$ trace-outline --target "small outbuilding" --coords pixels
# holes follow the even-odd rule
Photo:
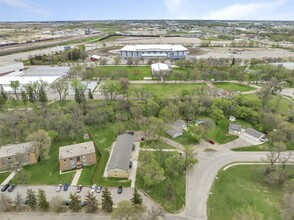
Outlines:
[[[233,116],[230,116],[229,119],[231,122],[235,122],[236,120],[237,119]]]
[[[101,56],[96,55],[92,55],[90,58],[91,61],[99,61],[100,57]]]
[[[256,130],[251,128],[247,128],[244,133],[245,136],[250,138],[256,141],[261,141],[261,140],[265,135],[265,134],[260,132]]]
[[[229,134],[234,135],[240,135],[241,133],[241,129],[242,129],[240,125],[231,123],[229,125]]]
[[[183,135],[183,131],[186,130],[187,130],[187,125],[185,121],[181,120],[176,120],[176,121],[169,125],[168,124],[168,128],[165,130],[167,134],[168,134],[172,137],[175,138],[180,136]]]
[[[118,136],[115,143],[114,143],[112,151],[109,162],[107,167],[108,177],[124,178],[128,178],[129,176],[129,169],[131,158],[131,154],[134,142],[134,138],[132,135],[128,134],[123,134]]]
[[[155,64],[151,64],[152,77],[157,78],[162,80],[160,81],[164,81],[165,77],[170,74],[171,70],[167,64],[161,63],[153,63]]]

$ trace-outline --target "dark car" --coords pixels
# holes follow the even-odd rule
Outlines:
[[[122,192],[122,186],[119,186],[118,189],[118,194],[121,194]]]
[[[8,188],[8,192],[12,192],[16,186],[16,184],[11,184]]]
[[[102,186],[98,186],[96,190],[97,193],[100,193],[102,189]]]
[[[130,161],[129,166],[129,168],[132,168],[132,161]]]
[[[80,193],[82,189],[82,185],[78,185],[77,189],[77,193]]]
[[[212,140],[208,140],[208,141],[210,144],[214,144],[216,143]]]
[[[64,203],[67,207],[68,206],[70,205],[70,201],[66,201],[68,200],[64,201]]]
[[[88,204],[84,201],[81,201],[80,205],[83,207],[87,205]]]
[[[3,192],[7,190],[7,189],[10,185],[11,184],[7,184],[3,186],[1,190]]]
[[[64,184],[63,190],[66,191],[68,190],[69,184]]]
[[[134,135],[134,131],[131,131],[127,132],[127,134],[132,135]]]

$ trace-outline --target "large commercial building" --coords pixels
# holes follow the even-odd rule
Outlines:
[[[10,145],[2,146],[0,149],[0,170],[6,170],[18,168],[21,166],[26,165],[33,164],[38,162],[39,154],[38,152],[33,145],[32,142],[25,142],[27,143],[22,143]]]
[[[13,73],[18,73],[24,69],[24,66],[22,62],[8,63],[10,62],[1,62],[0,65],[0,76],[2,76]]]
[[[185,58],[188,54],[188,49],[186,48],[181,45],[125,45],[120,51],[120,56],[123,58],[162,58],[177,59],[181,59]]]
[[[129,167],[131,160],[131,154],[134,142],[134,138],[132,135],[128,134],[123,134],[118,136],[112,150],[111,156],[107,167],[108,177],[127,178],[129,177]]]
[[[78,168],[80,168],[84,166],[91,165],[96,163],[96,158],[95,147],[93,141],[89,141],[91,142],[87,142],[76,144],[65,146],[59,148],[59,158],[60,170],[63,171]]]

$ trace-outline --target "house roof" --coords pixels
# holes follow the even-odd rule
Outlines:
[[[167,64],[161,63],[153,63],[155,64],[151,64],[151,68],[152,72],[165,71],[170,71],[169,66]]]
[[[177,128],[171,126],[170,128],[169,126],[169,128],[165,130],[167,134],[168,134],[173,137],[176,136],[177,132],[178,133],[182,134],[183,133],[181,129],[177,129]]]
[[[172,126],[178,129],[183,129],[181,128],[186,126],[186,122],[184,120],[178,119],[180,120],[176,120],[176,121],[172,123]]]
[[[229,130],[232,131],[241,131],[241,126],[237,124],[230,123],[229,126]]]
[[[149,44],[145,45],[127,45],[122,48],[121,51],[187,51],[189,50],[181,45],[174,45],[160,44],[150,45],[152,44]]]
[[[260,138],[266,134],[264,134],[256,130],[251,128],[247,128],[245,131],[245,133],[246,133],[256,138]]]
[[[34,146],[33,148],[32,142],[27,142],[23,143],[15,144],[3,146],[0,149],[0,158],[8,157],[17,155],[18,154],[22,154],[32,152],[34,151]]]
[[[100,56],[94,54],[95,55],[93,55],[90,57],[98,60],[100,59]]]
[[[110,160],[108,164],[107,170],[115,169],[115,168],[128,171],[129,167],[130,159],[131,155],[132,147],[134,141],[134,137],[132,135],[128,134],[123,134],[118,136],[114,145],[113,148]]]
[[[64,159],[68,158],[73,157],[95,153],[95,149],[93,141],[89,141],[91,142],[84,142],[82,143],[65,146],[59,148],[59,159]]]

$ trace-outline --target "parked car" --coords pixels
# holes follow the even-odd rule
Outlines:
[[[81,201],[80,205],[83,207],[87,205],[88,204],[84,201]]]
[[[118,189],[118,194],[121,194],[122,192],[122,186],[119,186]]]
[[[66,191],[68,190],[69,184],[64,184],[63,190]]]
[[[11,184],[7,184],[3,186],[1,190],[1,192],[3,192],[7,190],[7,189],[10,185]]]
[[[262,136],[260,140],[262,142],[267,142],[268,140],[266,136]]]
[[[93,184],[91,188],[91,192],[95,192],[96,190],[96,184]]]
[[[11,184],[8,188],[8,192],[12,192],[16,186],[16,184]]]
[[[60,192],[62,188],[62,184],[59,184],[56,188],[56,192]]]
[[[216,143],[212,140],[208,140],[208,141],[210,144],[214,144]]]
[[[82,189],[82,185],[78,185],[77,189],[77,193],[80,193]]]
[[[128,132],[127,133],[127,134],[134,135],[134,131],[130,131]]]
[[[66,201],[68,200],[64,201],[64,203],[67,207],[68,206],[70,205],[70,201]]]
[[[129,168],[132,168],[132,161],[130,161],[129,166]]]
[[[102,186],[98,186],[96,190],[97,193],[100,193],[102,189]]]

